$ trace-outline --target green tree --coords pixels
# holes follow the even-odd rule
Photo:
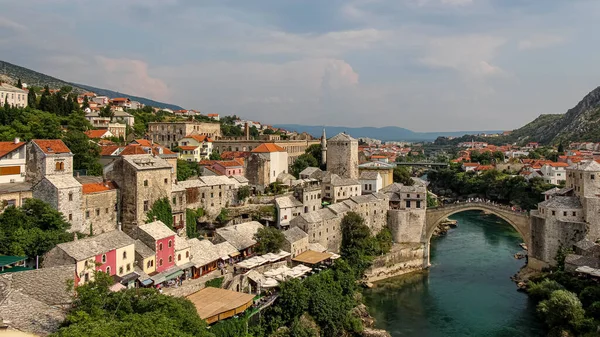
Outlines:
[[[99,116],[102,117],[106,117],[113,118],[114,116],[114,112],[111,108],[110,104],[108,104],[100,110]]]
[[[146,222],[148,223],[154,221],[154,216],[156,219],[161,221],[171,229],[173,229],[173,222],[172,209],[168,198],[167,197],[156,200],[153,205],[151,209],[146,213],[147,217]]]
[[[20,78],[19,77],[16,87],[17,87],[21,89],[23,89],[23,86]]]
[[[530,282],[527,289],[529,296],[533,298],[534,300],[541,301],[549,299],[552,293],[557,290],[564,290],[565,288],[560,284],[553,280],[545,279],[540,282]]]
[[[57,211],[43,201],[36,199],[27,199],[22,207],[6,206],[0,214],[0,255],[25,255],[31,258],[43,255],[58,244],[72,240],[73,234],[68,232],[70,225],[64,218],[63,214]]]
[[[394,168],[393,175],[393,181],[396,183],[400,183],[406,186],[412,186],[414,183],[410,173],[406,167],[398,166]]]
[[[322,152],[322,148],[320,144],[311,144],[305,151],[306,154],[309,154],[318,161],[316,166],[321,168],[322,170],[326,169],[324,164],[323,163]]]
[[[102,175],[103,168],[99,161],[100,153],[99,147],[95,144],[89,141],[89,138],[83,132],[76,130],[69,130],[63,139],[64,142],[69,148],[74,155],[73,162],[74,169],[79,170],[86,170],[87,174],[93,176],[98,176]]]
[[[229,216],[229,212],[226,208],[222,208],[219,214],[217,215],[216,220],[221,226],[223,226],[232,219]]]
[[[33,88],[29,88],[27,99],[28,101],[28,105],[31,109],[35,109],[37,106],[36,94],[34,88],[32,87]]]
[[[370,230],[364,222],[364,220],[360,214],[353,212],[349,212],[342,218],[341,225],[342,239],[340,252],[342,257],[351,265],[353,266],[356,273],[356,277],[362,277],[365,271],[371,264],[373,259],[371,254],[373,250],[373,242],[371,238]]]
[[[84,96],[82,105],[82,109],[85,109],[90,107],[89,104],[88,96],[86,96],[88,95]]]
[[[310,153],[306,153],[301,155],[296,159],[292,165],[291,171],[293,175],[297,178],[299,178],[299,176],[300,172],[301,172],[308,167],[319,167],[318,161]]]
[[[244,202],[250,195],[250,193],[251,191],[249,186],[242,186],[238,189],[237,194],[237,198],[240,202]]]
[[[546,324],[553,329],[555,327],[570,328],[574,327],[576,323],[584,319],[585,312],[580,301],[574,293],[564,290],[557,290],[551,293],[550,298],[539,303],[537,307],[537,312],[543,317]]]
[[[276,253],[280,251],[285,241],[285,237],[283,234],[283,232],[274,227],[264,227],[259,229],[254,236],[254,238],[258,243],[255,251],[259,254]]]
[[[209,159],[212,160],[221,160],[221,156],[219,152],[218,151],[214,151],[209,155]]]
[[[178,159],[177,162],[177,181],[184,181],[191,177],[196,176],[200,176],[201,174],[200,167],[197,162],[189,162],[184,160]]]

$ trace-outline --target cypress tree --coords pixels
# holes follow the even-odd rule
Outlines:
[[[28,97],[28,106],[32,108],[33,109],[35,109],[37,105],[36,96],[35,92],[33,88],[29,88]]]
[[[17,83],[17,87],[21,89],[23,88],[23,86],[20,78],[19,78]]]

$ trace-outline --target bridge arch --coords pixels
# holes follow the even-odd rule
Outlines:
[[[466,211],[475,210],[484,211],[493,214],[502,219],[512,226],[521,236],[526,245],[531,249],[531,232],[529,215],[525,213],[516,212],[507,207],[481,202],[475,202],[471,203],[465,203],[451,204],[427,209],[426,220],[426,226],[424,236],[427,256],[426,263],[429,264],[429,250],[430,240],[436,227],[445,219],[454,214]]]

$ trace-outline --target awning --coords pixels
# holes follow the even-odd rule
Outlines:
[[[179,269],[183,270],[191,268],[195,266],[195,264],[193,262],[189,262],[184,264],[178,267],[181,268]]]
[[[176,267],[171,268],[168,270],[153,276],[151,278],[154,282],[154,284],[159,284],[166,281],[173,279],[183,274],[183,270],[182,272],[179,267],[175,266]]]
[[[153,283],[153,281],[150,277],[149,279],[141,280],[140,283],[145,286],[147,286]]]
[[[165,279],[166,281],[174,279],[178,277],[179,276],[183,275],[184,272],[180,270],[165,277]]]
[[[135,280],[139,278],[139,276],[137,273],[133,272],[120,277],[119,283],[128,283]]]

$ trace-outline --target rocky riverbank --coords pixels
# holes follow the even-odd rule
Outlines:
[[[441,222],[434,230],[432,236],[436,237],[437,236],[446,235],[449,230],[458,226],[458,221],[456,220],[452,220],[447,218]]]
[[[374,328],[375,320],[369,313],[366,306],[363,303],[353,309],[353,314],[360,318],[363,324],[364,329],[362,333],[362,337],[391,337],[390,333],[384,330]]]

